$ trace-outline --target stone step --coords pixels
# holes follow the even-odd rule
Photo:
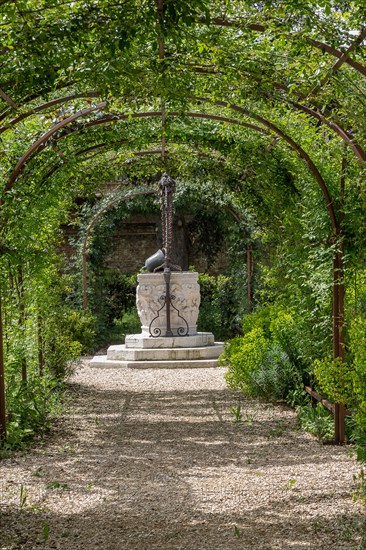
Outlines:
[[[223,343],[214,343],[213,345],[202,347],[172,348],[142,349],[136,349],[128,348],[124,345],[114,345],[109,347],[107,351],[107,360],[130,361],[165,361],[188,360],[211,359],[217,359],[224,349]]]
[[[186,348],[210,346],[214,344],[214,335],[209,332],[199,332],[194,335],[166,337],[162,336],[155,338],[143,333],[142,334],[126,335],[125,342],[126,348],[138,349],[167,348]]]
[[[128,361],[108,360],[106,355],[102,356],[95,356],[90,362],[90,367],[107,368],[116,368],[147,369],[161,369],[184,368],[211,368],[220,366],[217,359],[184,360],[168,361]]]

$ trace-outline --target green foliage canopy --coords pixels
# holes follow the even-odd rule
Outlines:
[[[222,189],[245,214],[242,228],[248,242],[261,242],[256,293],[264,302],[277,300],[291,309],[307,310],[304,324],[325,336],[329,330],[330,264],[333,253],[342,246],[345,251],[347,285],[364,263],[365,229],[365,121],[366,65],[364,49],[366,10],[363,2],[327,0],[265,1],[233,0],[144,1],[79,0],[23,0],[0,2],[0,177],[2,182],[0,219],[1,245],[0,273],[8,326],[25,321],[16,309],[24,305],[13,281],[24,272],[25,310],[29,319],[35,314],[34,300],[39,305],[47,294],[55,296],[61,329],[63,291],[55,283],[55,254],[61,238],[60,225],[67,222],[77,199],[92,199],[104,183],[125,178],[135,186],[157,177],[163,170],[208,194],[210,189]],[[318,337],[319,349],[306,349],[307,356],[318,356],[321,343]],[[166,143],[167,156],[161,154],[163,135]],[[10,350],[19,339],[8,342]]]

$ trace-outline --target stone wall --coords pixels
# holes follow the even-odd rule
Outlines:
[[[146,258],[152,255],[160,246],[160,239],[158,233],[157,219],[152,217],[151,218],[145,217],[145,218],[136,216],[120,226],[112,237],[109,247],[110,251],[107,255],[105,261],[105,265],[112,268],[118,269],[125,273],[134,273],[139,271],[144,264]]]
[[[117,227],[108,245],[109,252],[105,255],[105,266],[116,269],[124,273],[134,273],[139,272],[146,259],[156,252],[162,246],[161,231],[161,221],[159,216],[135,216],[130,218]],[[225,253],[219,254],[214,265],[208,271],[205,257],[194,248],[190,242],[186,226],[191,217],[176,217],[174,221],[174,250],[173,261],[179,265],[185,270],[192,266],[200,273],[207,271],[211,274],[227,273],[229,261]],[[70,258],[76,253],[70,243],[71,239],[77,238],[77,229],[71,225],[62,227],[64,235],[62,248],[66,257]]]
[[[111,240],[110,251],[106,257],[105,264],[126,273],[138,272],[144,264],[146,259],[157,251],[161,246],[161,222],[159,216],[134,216],[117,228]],[[190,244],[186,230],[186,219],[176,216],[174,226],[174,250],[173,261],[186,270],[193,265],[198,272],[205,272],[207,268],[206,261],[203,255],[197,252]],[[228,257],[223,253],[218,255],[217,260],[208,272],[212,274],[226,273],[228,266]]]

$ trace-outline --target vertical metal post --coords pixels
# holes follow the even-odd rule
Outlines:
[[[248,313],[252,313],[251,289],[251,246],[248,242],[246,246],[247,267],[247,287],[248,307]]]
[[[171,299],[170,292],[170,285],[171,273],[170,268],[165,268],[164,271],[164,277],[166,285],[166,293],[165,302],[166,308],[165,306],[166,312],[166,332],[165,336],[168,337],[173,337],[173,333],[171,329],[170,308],[170,303]]]
[[[25,327],[26,321],[25,308],[24,285],[23,274],[23,270],[21,266],[18,267],[19,297],[19,315],[18,322],[20,329],[23,333],[23,337],[25,337]],[[27,383],[27,362],[26,357],[23,352],[21,360],[21,367],[22,381],[25,386]]]
[[[336,236],[336,244],[337,248],[334,253],[333,270],[333,358],[339,358],[344,362],[345,356],[345,295],[344,272],[344,250],[343,233],[344,211],[345,189],[347,165],[347,159],[345,153],[342,159],[342,165],[340,183],[340,198],[339,229]],[[345,443],[345,405],[336,403],[334,409],[335,442],[339,444]]]
[[[343,259],[342,251],[336,251],[333,264],[333,355],[334,359],[340,358],[344,362],[344,300]],[[334,411],[335,441],[336,443],[341,444],[345,442],[345,408],[344,404],[336,403]]]
[[[1,293],[1,287],[0,290],[0,441],[5,440],[6,436],[6,419],[5,396],[5,382],[4,361],[3,338],[2,308],[2,304],[1,302],[2,298]]]
[[[343,263],[342,252],[336,251],[334,256],[333,265],[333,359],[341,358],[342,362],[344,359],[344,292],[343,269]],[[339,444],[344,443],[345,437],[345,405],[336,402],[334,412],[335,442]]]
[[[83,250],[82,259],[83,257],[83,309],[86,310],[87,308],[87,267],[86,256],[86,252],[87,251]]]
[[[165,238],[164,248],[165,256],[165,268],[169,268],[171,261],[171,232],[172,228],[171,219],[171,209],[172,205],[170,199],[173,190],[168,188],[168,184],[166,181],[163,192],[165,196],[164,201],[164,212],[165,232],[164,230]]]
[[[172,264],[173,248],[173,194],[175,190],[175,182],[171,177],[164,173],[159,183],[159,188],[161,196],[162,233],[164,257],[164,278],[166,286],[165,302],[166,318],[166,337],[172,337],[173,335],[171,328],[171,294],[170,289],[171,271],[172,269],[181,270],[181,268]]]
[[[165,223],[164,233],[165,237],[164,248],[165,259],[164,264],[164,278],[166,285],[165,305],[166,317],[166,337],[172,337],[173,335],[171,328],[171,318],[170,316],[171,312],[170,301],[171,303],[170,289],[171,271],[170,267],[171,263],[172,243],[172,195],[175,186],[166,178],[164,181],[163,195],[162,199],[164,204],[163,209],[164,225]]]
[[[339,271],[338,262],[339,258],[337,252],[335,252],[333,260],[333,357],[336,358],[339,356],[339,325],[338,327],[339,319],[339,290],[338,283]]]
[[[38,351],[38,358],[39,376],[43,376],[44,363],[43,342],[43,326],[41,314],[37,311],[37,329]]]
[[[333,260],[333,358],[335,359],[339,357],[340,344],[339,317],[339,255],[336,250]],[[339,444],[342,443],[341,432],[342,432],[341,423],[341,417],[340,404],[336,403],[334,409],[334,420],[335,442]]]

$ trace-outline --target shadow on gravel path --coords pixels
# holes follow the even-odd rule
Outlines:
[[[172,371],[91,370],[86,362],[71,379],[70,388],[74,396],[72,410],[52,435],[27,455],[1,461],[0,542],[3,549],[62,548],[66,550],[116,549],[121,550],[184,549],[188,550],[275,549],[362,549],[365,524],[363,508],[351,501],[352,477],[359,469],[345,448],[322,446],[309,436],[297,430],[294,413],[286,407],[249,399],[225,389],[222,368]],[[236,424],[229,407],[241,406],[242,420]]]

